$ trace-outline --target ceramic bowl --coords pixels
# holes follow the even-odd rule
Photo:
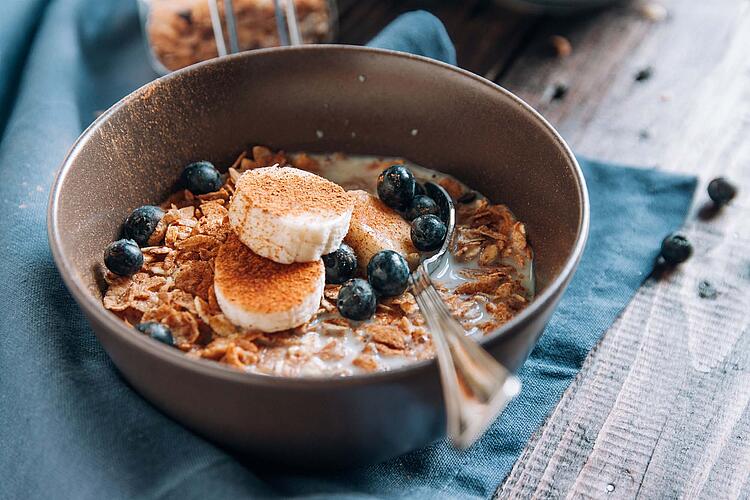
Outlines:
[[[55,262],[67,286],[123,377],[147,400],[185,426],[227,448],[256,458],[323,467],[375,462],[421,447],[445,434],[445,418],[437,365],[430,360],[392,371],[340,378],[282,378],[242,373],[210,361],[189,359],[181,352],[140,335],[103,308],[100,266],[104,247],[118,235],[122,221],[134,207],[164,199],[171,191],[183,165],[203,158],[226,167],[246,145],[261,144],[290,151],[362,153],[401,156],[425,166],[451,174],[496,202],[506,203],[525,224],[534,253],[538,295],[515,319],[480,340],[486,349],[511,369],[518,369],[530,353],[577,267],[588,232],[588,199],[583,176],[568,146],[542,117],[514,95],[484,79],[450,65],[407,54],[367,48],[331,45],[265,49],[202,63],[161,78],[132,93],[99,117],[79,138],[64,161],[51,194],[48,217],[49,240]]]

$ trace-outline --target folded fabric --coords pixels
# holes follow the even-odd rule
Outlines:
[[[326,476],[295,474],[248,465],[162,415],[121,380],[60,278],[49,253],[45,229],[47,196],[54,173],[70,145],[98,111],[155,76],[149,69],[133,2],[114,0],[6,0],[0,25],[0,151],[2,219],[0,233],[4,257],[0,273],[0,288],[4,302],[0,315],[0,498],[202,498],[270,497],[343,498],[394,497],[426,498],[489,497],[509,470],[531,434],[538,428],[577,372],[586,355],[633,294],[649,270],[663,235],[681,225],[695,186],[695,179],[647,170],[630,169],[581,160],[591,194],[591,237],[579,271],[535,350],[520,373],[525,389],[477,445],[465,453],[456,451],[443,441],[380,465]],[[374,45],[411,51],[453,62],[456,55],[441,23],[427,13],[411,13],[400,18],[373,41]]]
[[[401,15],[385,28],[369,42],[367,46],[400,51],[433,58],[451,64],[456,64],[456,52],[452,42],[442,22],[428,12],[422,11],[415,11]]]

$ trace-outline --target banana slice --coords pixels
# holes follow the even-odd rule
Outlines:
[[[313,262],[338,248],[348,230],[354,203],[351,197],[338,185],[312,173],[289,167],[267,167],[246,171],[237,182],[235,193],[229,209],[229,222],[241,241],[257,254],[279,263],[288,264],[295,262]]]
[[[407,261],[412,269],[418,264],[419,255],[411,240],[410,231],[410,224],[397,213],[377,198],[364,191],[356,190],[347,192],[355,201],[354,208],[348,232],[344,240],[356,253],[360,271],[365,273],[367,265],[372,257],[379,251],[388,249],[400,253]]]
[[[280,264],[255,254],[240,241],[236,235],[230,233],[229,237],[219,250],[215,263],[214,288],[218,304],[229,321],[242,328],[272,332],[290,329],[302,325],[313,317],[318,310],[325,283],[325,270],[321,260],[306,263]]]

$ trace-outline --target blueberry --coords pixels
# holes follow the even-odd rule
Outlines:
[[[144,261],[143,255],[137,243],[131,239],[121,239],[107,245],[104,255],[104,261],[107,268],[114,273],[123,276],[131,276],[140,270]]]
[[[708,185],[707,191],[709,196],[717,206],[723,206],[734,198],[737,193],[737,188],[723,177],[718,177],[720,178],[713,179]]]
[[[149,239],[164,215],[164,211],[158,207],[149,205],[145,205],[134,210],[127,218],[123,227],[123,237],[127,239],[132,239],[140,246],[147,246]]]
[[[413,175],[409,169],[402,165],[393,165],[381,173],[378,178],[377,185],[377,190],[379,198],[387,205],[399,211],[405,210],[410,204],[415,194],[415,180]]]
[[[153,339],[164,343],[170,346],[174,346],[174,340],[170,329],[166,326],[157,322],[146,322],[144,323],[139,323],[135,328]]]
[[[356,278],[346,282],[340,289],[337,300],[337,306],[338,310],[343,317],[354,320],[365,320],[371,317],[375,313],[377,302],[375,293],[372,287],[366,280]]]
[[[220,174],[213,164],[207,161],[199,161],[186,166],[182,174],[182,180],[184,187],[196,195],[200,195],[216,191],[221,188],[223,183]]]
[[[342,243],[338,249],[331,253],[321,256],[325,267],[325,277],[326,283],[340,284],[354,277],[358,265],[356,255],[350,246]]]
[[[367,269],[368,280],[378,295],[386,297],[397,296],[403,293],[407,288],[410,271],[406,260],[397,252],[390,250],[383,250],[374,255],[368,264]]]
[[[677,234],[671,234],[664,239],[661,246],[661,255],[668,264],[678,264],[684,262],[692,255],[693,249],[691,244],[684,235]]]
[[[410,221],[422,215],[432,214],[433,215],[439,215],[440,209],[433,199],[424,195],[416,195],[413,199],[411,204],[404,214],[406,219]]]
[[[419,251],[433,251],[439,249],[445,239],[447,231],[446,225],[440,218],[435,215],[428,214],[420,216],[413,220],[411,226],[411,238],[414,245]]]

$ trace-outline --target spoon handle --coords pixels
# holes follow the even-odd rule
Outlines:
[[[470,447],[506,407],[509,401],[519,393],[521,384],[518,378],[467,335],[465,329],[452,315],[432,283],[426,267],[423,263],[410,277],[413,294],[432,335],[438,361],[446,409],[448,435],[456,447],[463,449]]]

